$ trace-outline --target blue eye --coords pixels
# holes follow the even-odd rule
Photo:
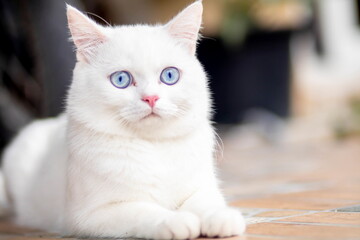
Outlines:
[[[178,69],[174,67],[166,67],[162,72],[160,78],[161,82],[162,82],[168,85],[173,85],[177,83],[180,77],[180,73]]]
[[[110,75],[110,80],[113,85],[117,88],[125,89],[126,88],[132,83],[132,77],[130,73],[126,71],[117,71],[119,72],[115,72]]]

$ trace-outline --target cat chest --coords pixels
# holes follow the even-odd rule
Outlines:
[[[141,174],[144,178],[145,181],[152,179],[158,179],[167,182],[172,182],[171,179],[182,178],[193,178],[196,172],[199,173],[209,162],[209,153],[190,147],[186,149],[163,145],[161,146],[137,149],[126,147],[119,148],[117,153],[114,157],[113,161],[117,163],[119,167],[118,169],[129,174]],[[186,179],[182,179],[183,182]]]
[[[155,146],[138,146],[122,144],[115,149],[99,154],[102,158],[102,162],[98,164],[97,173],[105,179],[107,186],[112,186],[109,190],[115,198],[127,201],[133,201],[139,198],[155,201],[170,208],[174,208],[178,205],[204,184],[211,175],[211,152],[191,146],[185,147],[177,147],[165,145]],[[105,186],[101,189],[108,189]]]

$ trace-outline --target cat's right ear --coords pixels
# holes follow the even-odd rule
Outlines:
[[[164,26],[170,35],[180,43],[186,47],[193,56],[195,54],[197,42],[199,38],[199,33],[201,26],[202,20],[203,6],[201,0],[197,0],[197,1],[193,3],[186,8],[176,16],[168,23]]]
[[[83,14],[75,8],[67,4],[67,13],[68,25],[71,35],[71,39],[74,43],[76,47],[76,54],[78,61],[82,61],[89,62],[94,55],[96,54],[97,48],[100,44],[104,43],[107,39],[105,32],[103,27],[97,24],[92,20]]]

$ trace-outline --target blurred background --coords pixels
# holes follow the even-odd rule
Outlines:
[[[203,0],[204,10],[203,38],[198,47],[198,57],[210,76],[210,83],[213,94],[215,111],[214,119],[219,125],[221,132],[236,136],[238,146],[247,147],[266,143],[278,145],[287,142],[318,141],[328,139],[340,139],[360,135],[360,0]],[[0,0],[0,26],[1,30],[0,47],[0,152],[18,130],[34,119],[55,116],[64,110],[64,101],[67,89],[70,83],[75,60],[73,45],[68,40],[68,32],[65,13],[65,2],[57,0]],[[86,12],[97,22],[105,24],[101,18],[106,19],[110,24],[165,23],[193,0],[170,1],[166,0],[67,0],[66,2]]]

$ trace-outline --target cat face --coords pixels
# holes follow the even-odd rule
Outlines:
[[[202,7],[200,1],[191,5],[166,25],[150,26],[146,25],[111,27],[102,27],[96,24],[72,7],[68,7],[69,25],[73,40],[77,48],[77,55],[78,61],[74,71],[74,77],[68,99],[68,112],[70,116],[84,123],[89,127],[97,130],[115,133],[131,132],[146,136],[180,135],[195,128],[198,123],[208,119],[210,105],[205,74],[195,55],[195,48],[201,21],[201,15]]]

